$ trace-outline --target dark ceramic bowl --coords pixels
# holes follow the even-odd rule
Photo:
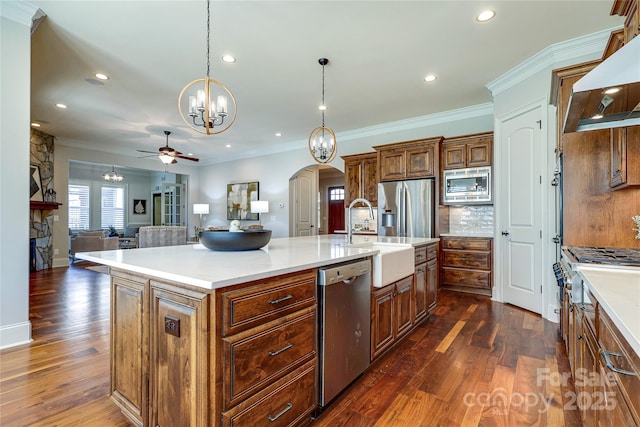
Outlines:
[[[199,234],[200,243],[209,249],[216,251],[240,251],[255,250],[264,246],[270,241],[271,235],[271,230],[255,229],[248,229],[241,232],[233,232],[222,230],[200,231]]]

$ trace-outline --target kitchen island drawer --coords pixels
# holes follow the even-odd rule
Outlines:
[[[492,238],[466,237],[443,237],[442,240],[442,248],[445,249],[473,250],[483,251],[487,251],[491,250],[492,246]]]
[[[443,285],[462,286],[476,288],[487,289],[491,289],[491,272],[443,267],[443,278],[442,276]]]
[[[491,270],[491,253],[487,252],[466,252],[446,251],[443,251],[443,267],[456,267],[471,268],[487,270]]]
[[[416,247],[414,248],[415,264],[417,265],[419,264],[427,261],[427,248],[426,246],[422,246],[420,247]]]
[[[282,426],[286,426],[303,424],[304,420],[308,418],[316,407],[316,389],[315,385],[316,369],[315,362],[309,362],[266,389],[253,397],[222,414],[222,422],[224,427]]]
[[[316,271],[314,270],[289,276],[283,276],[265,283],[259,283],[253,286],[226,292],[222,294],[223,325],[223,335],[227,336],[260,325],[308,306],[316,304]]]
[[[223,339],[224,369],[224,380],[225,385],[224,400],[225,409],[233,406],[297,367],[310,360],[315,360],[317,355],[315,331],[316,317],[315,306],[285,317],[281,320],[272,322],[262,327],[258,327]]]

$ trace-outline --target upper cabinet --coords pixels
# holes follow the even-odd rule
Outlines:
[[[611,11],[611,15],[617,15],[626,17],[624,25],[624,37],[625,43],[629,41],[640,34],[640,15],[639,0],[615,0]]]
[[[440,146],[443,136],[398,143],[381,146],[374,146],[378,154],[378,175],[380,181],[392,181],[410,179],[434,177],[437,175],[438,167],[438,161]]]
[[[446,138],[441,145],[442,169],[455,169],[485,166],[491,166],[492,162],[493,132],[487,132],[450,138]]]
[[[621,189],[630,186],[636,186],[640,185],[640,144],[629,142],[633,141],[637,142],[640,138],[640,126],[634,126],[632,127],[614,128],[610,130],[610,158],[611,162],[610,171],[610,186],[615,189]]]
[[[370,153],[342,156],[345,163],[345,206],[349,206],[354,199],[358,198],[363,198],[370,201],[373,206],[377,206],[377,152]]]

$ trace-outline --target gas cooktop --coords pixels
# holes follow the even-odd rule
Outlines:
[[[596,247],[570,246],[566,248],[575,258],[579,263],[590,263],[611,264],[635,266],[640,266],[640,249],[622,248],[608,248]]]

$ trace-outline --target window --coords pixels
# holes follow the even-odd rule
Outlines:
[[[344,188],[342,187],[336,187],[330,189],[329,199],[332,200],[344,200]]]
[[[90,187],[85,185],[70,185],[68,187],[68,204],[69,228],[76,230],[89,230],[89,215],[90,211],[89,204],[89,197]]]
[[[124,229],[124,224],[125,209],[124,204],[124,187],[101,187],[101,227],[104,229],[112,226],[117,229]]]

